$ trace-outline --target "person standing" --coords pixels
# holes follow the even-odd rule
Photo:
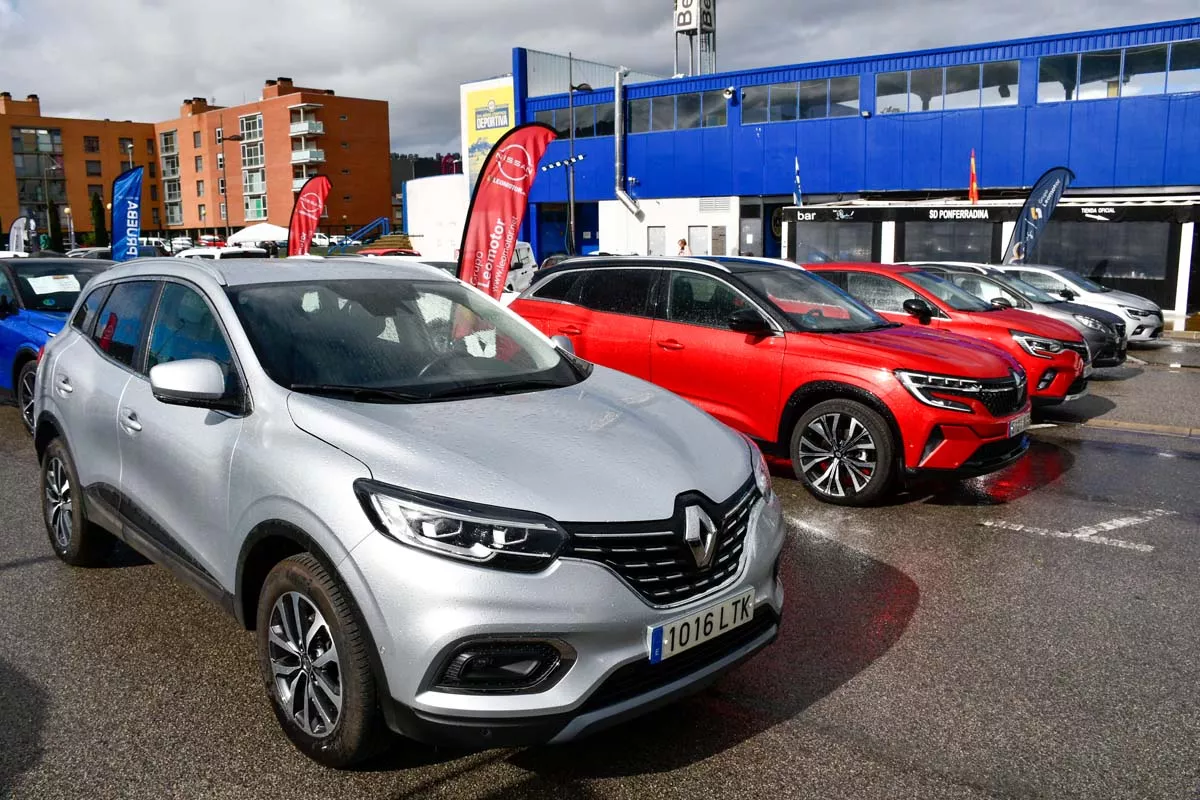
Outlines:
[[[679,249],[678,256],[691,256],[692,252],[686,239],[680,239],[678,242]]]

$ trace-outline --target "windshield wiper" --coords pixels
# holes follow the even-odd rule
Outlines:
[[[434,400],[480,396],[497,396],[539,390],[562,388],[569,385],[555,380],[533,379],[518,379],[509,381],[468,385],[453,388],[433,394],[430,398]]]
[[[372,401],[423,402],[430,399],[428,395],[420,395],[398,390],[370,387],[332,384],[314,384],[296,383],[287,387],[293,391],[310,394],[338,396],[368,402]]]

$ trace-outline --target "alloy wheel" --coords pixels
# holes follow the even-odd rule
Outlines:
[[[25,371],[21,376],[18,391],[18,402],[23,422],[31,431],[33,426],[35,385],[36,373],[32,371]]]
[[[72,538],[73,512],[72,489],[68,471],[62,461],[55,456],[47,461],[45,487],[45,498],[49,508],[48,518],[55,543],[61,551],[66,551],[70,546]]]
[[[280,703],[295,724],[306,734],[315,738],[324,738],[334,731],[341,713],[343,697],[340,662],[329,624],[311,599],[299,592],[287,592],[279,597],[272,610],[268,634],[269,657]]]
[[[877,469],[876,444],[868,428],[852,415],[841,413],[829,413],[815,418],[808,424],[799,441],[799,461],[806,480],[817,492],[831,497],[842,498],[862,492],[874,479]]]

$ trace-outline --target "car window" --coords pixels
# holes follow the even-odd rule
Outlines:
[[[725,329],[729,329],[729,318],[735,311],[752,306],[744,296],[724,282],[710,276],[698,273],[672,271],[667,306],[667,319],[676,322]]]
[[[567,301],[580,280],[586,273],[580,271],[563,273],[553,277],[533,293],[532,297],[545,300]]]
[[[181,284],[166,283],[162,292],[148,342],[146,371],[157,365],[175,361],[198,358],[212,360],[221,366],[229,388],[231,378],[234,373],[232,356],[222,331],[208,304],[199,293]]]
[[[659,271],[654,269],[601,269],[588,272],[580,293],[579,304],[594,311],[647,317],[651,291]]]
[[[1028,305],[1024,300],[1000,284],[981,275],[970,273],[948,273],[940,276],[979,299],[989,303],[996,299],[1006,299],[1014,308],[1023,308]]]
[[[915,271],[906,273],[905,278],[916,285],[952,309],[960,311],[980,312],[995,311],[996,307],[974,295],[960,288],[950,281],[928,273]]]
[[[844,290],[876,311],[894,313],[904,313],[903,304],[906,300],[918,298],[917,292],[889,277],[869,273],[849,271],[843,273],[845,277]],[[821,272],[822,277],[827,273]]]
[[[578,369],[512,313],[460,283],[446,280],[349,279],[268,284],[230,289],[228,293],[260,363],[275,382],[296,391],[362,399],[368,402],[425,402],[443,399],[506,393],[516,390],[572,385],[582,379]]]
[[[108,291],[108,287],[103,287],[90,293],[72,319],[71,325],[85,335],[90,335],[95,320]]]
[[[1021,270],[1015,272],[1018,278],[1040,290],[1044,291],[1051,294],[1057,294],[1067,287],[1065,283],[1053,276],[1045,273]]]
[[[92,338],[99,348],[113,359],[128,366],[133,366],[148,310],[156,287],[155,283],[150,281],[136,281],[115,285],[100,313]]]

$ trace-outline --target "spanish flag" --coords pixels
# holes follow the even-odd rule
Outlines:
[[[972,148],[970,159],[970,172],[969,197],[971,204],[978,204],[979,200],[979,188],[977,172],[975,150]]]

